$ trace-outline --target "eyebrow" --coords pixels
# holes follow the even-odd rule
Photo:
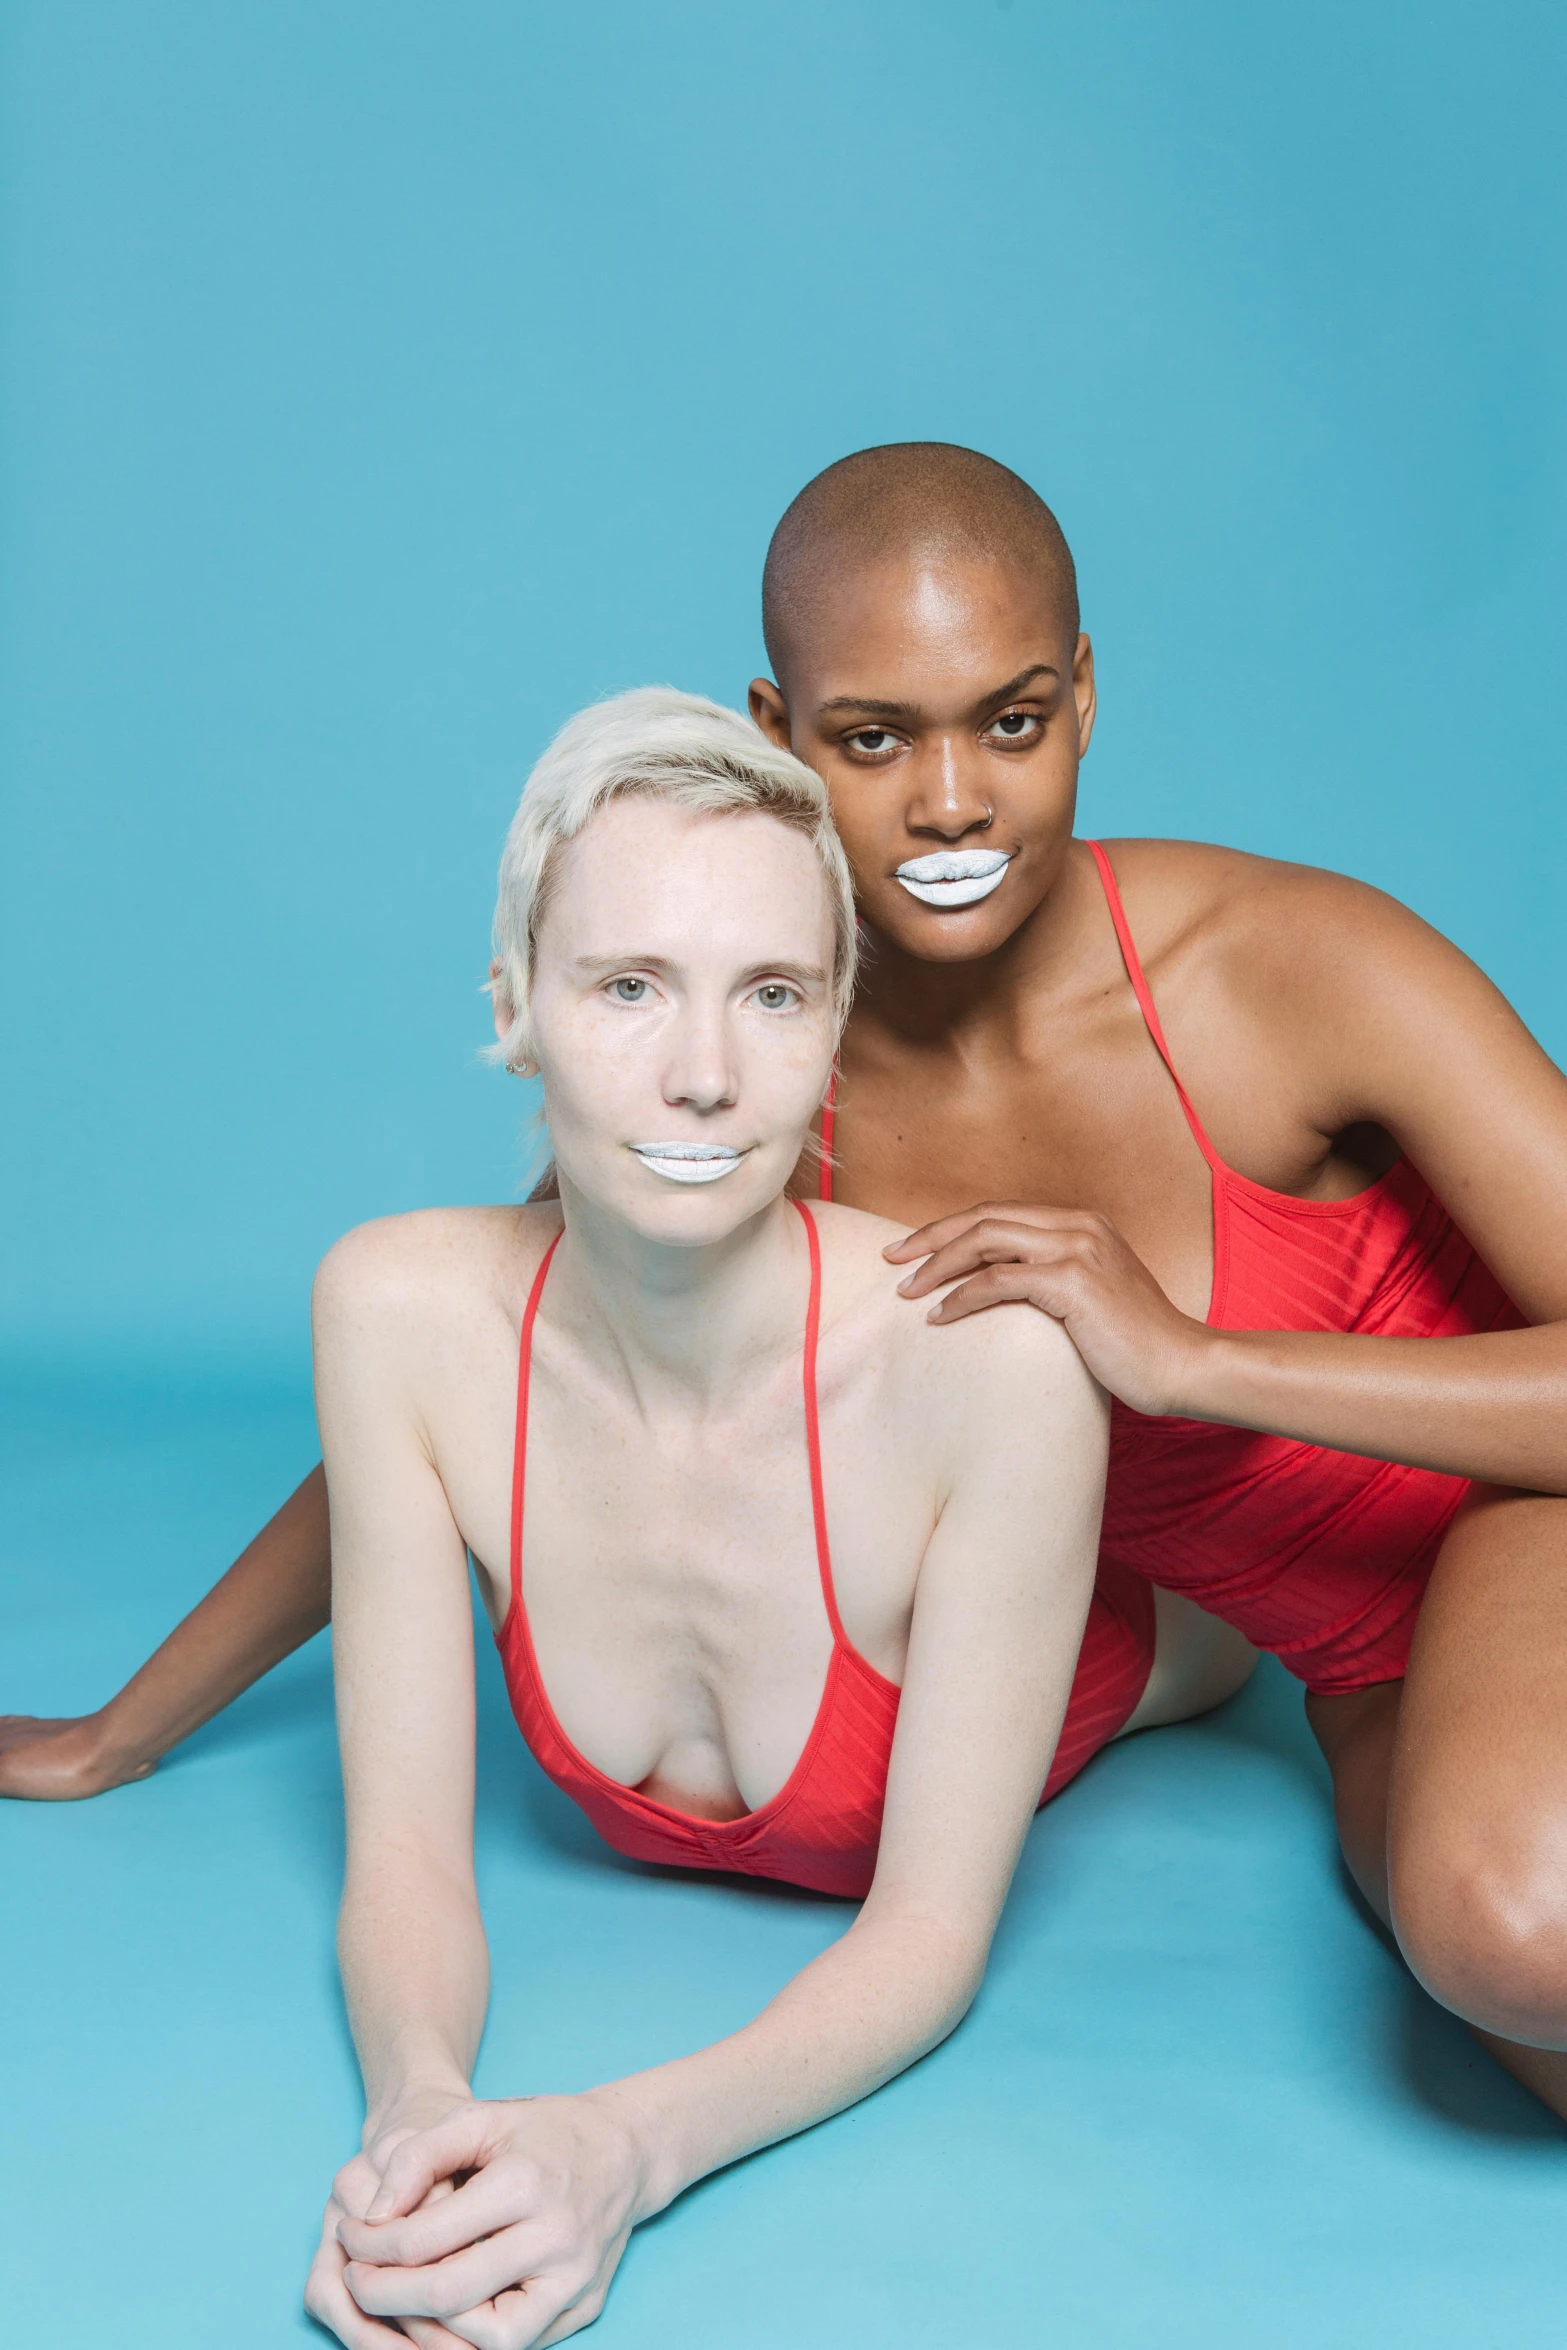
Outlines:
[[[573,968],[583,976],[602,975],[630,968],[643,969],[662,974],[674,972],[679,967],[671,958],[654,953],[644,953],[630,950],[614,954],[575,958]],[[818,964],[780,960],[762,961],[747,967],[739,975],[740,984],[776,977],[811,985],[826,985],[828,978],[827,970]]]
[[[831,698],[820,706],[819,715],[853,711],[886,718],[913,720],[919,716],[919,706],[915,704],[850,695]],[[982,696],[973,706],[974,711],[981,711],[1015,698],[1037,677],[1046,676],[1059,679],[1060,673],[1051,663],[1036,663]]]

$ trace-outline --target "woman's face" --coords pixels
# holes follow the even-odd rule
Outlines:
[[[908,558],[849,570],[821,592],[790,650],[787,705],[779,685],[759,678],[751,688],[752,715],[765,733],[814,767],[829,787],[835,823],[853,870],[861,912],[879,936],[921,963],[977,963],[1005,946],[1035,913],[1060,875],[1070,846],[1079,762],[1092,735],[1095,701],[1091,648],[1032,575],[1004,563]]]
[[[834,935],[828,885],[809,839],[757,811],[697,816],[648,796],[612,801],[564,850],[537,940],[531,1022],[553,1148],[563,1183],[649,1241],[697,1247],[724,1238],[782,1194],[829,1079],[833,1051],[832,990]]]

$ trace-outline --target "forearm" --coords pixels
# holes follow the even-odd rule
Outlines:
[[[753,2151],[811,2126],[870,2094],[938,2044],[961,2021],[981,1978],[987,1947],[971,1933],[908,1917],[869,1919],[863,1914],[846,1935],[800,1972],[751,2024],[709,2048],[591,2093],[620,2117],[640,2149],[646,2184],[639,2220],[659,2210],[697,2179]]]
[[[348,2009],[366,2093],[365,2143],[401,2115],[466,2098],[487,2008],[490,1979],[487,1946],[472,1878],[416,1853],[385,1850],[350,1867],[339,1924],[339,1955]]]
[[[1342,1451],[1548,1493],[1567,1493],[1567,1323],[1520,1330],[1432,1340],[1288,1332],[1206,1332],[1191,1351],[1189,1366],[1168,1408],[1173,1415],[1246,1426]]]
[[[210,1718],[328,1622],[330,1611],[330,1543],[325,1478],[318,1465],[222,1577],[97,1717],[105,1750],[130,1767],[147,1766]]]

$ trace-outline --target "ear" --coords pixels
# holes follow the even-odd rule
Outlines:
[[[779,687],[769,679],[757,678],[751,682],[748,694],[748,704],[750,715],[760,731],[778,747],[788,750],[793,748],[791,723],[786,703]]]
[[[1097,704],[1093,649],[1087,633],[1081,633],[1078,638],[1073,665],[1073,684],[1079,722],[1079,758],[1087,754],[1094,726]]]
[[[498,1042],[504,1041],[514,1022],[515,1010],[501,990],[501,962],[496,958],[489,967],[489,990],[491,994],[494,1030]],[[510,1073],[530,1077],[537,1073],[532,1061],[506,1064]]]
[[[492,998],[492,1014],[497,1041],[503,1039],[513,1022],[515,1014],[512,1006],[500,991],[502,965],[499,957],[491,960],[488,971],[488,990]]]

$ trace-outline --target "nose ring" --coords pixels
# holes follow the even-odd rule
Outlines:
[[[985,817],[976,829],[988,829],[994,821],[994,809],[987,806]]]

